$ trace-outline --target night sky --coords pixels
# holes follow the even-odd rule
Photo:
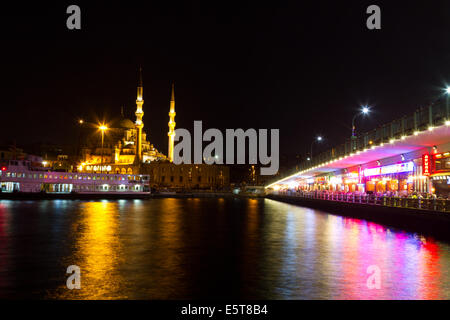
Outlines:
[[[1,82],[1,142],[6,143],[16,140],[18,145],[33,142],[71,143],[76,140],[76,121],[80,117],[88,121],[99,119],[111,120],[120,115],[120,108],[124,105],[126,115],[134,121],[137,77],[139,65],[143,68],[144,92],[144,128],[153,144],[162,152],[167,153],[167,141],[170,82],[175,80],[176,96],[177,128],[193,129],[193,120],[203,120],[203,128],[280,128],[280,153],[286,155],[307,153],[314,135],[322,134],[326,141],[317,151],[342,142],[351,134],[351,118],[361,104],[370,104],[374,110],[369,119],[358,119],[358,129],[366,131],[413,111],[435,99],[450,80],[450,1],[398,1],[391,1],[277,1],[265,2],[193,1],[182,5],[169,1],[124,2],[120,4],[58,1],[53,5],[40,1],[33,4],[2,5],[0,26],[2,43]],[[366,28],[366,8],[372,4],[380,5],[382,12],[382,30],[371,31]],[[66,29],[66,7],[71,4],[80,5],[82,15],[81,31]]]

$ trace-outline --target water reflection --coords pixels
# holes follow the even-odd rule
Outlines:
[[[167,199],[104,201],[53,201],[29,202],[0,201],[0,296],[12,298],[37,297],[64,299],[185,299],[194,298],[297,299],[448,299],[450,295],[450,246],[446,243],[388,228],[362,220],[346,218],[314,210],[263,199],[206,198],[202,199]],[[67,267],[73,264],[81,267],[81,290],[66,289]],[[381,290],[372,290],[367,287],[367,267],[376,265],[381,269]]]
[[[10,280],[8,277],[10,267],[9,264],[10,250],[9,252],[10,240],[9,242],[10,237],[9,232],[10,214],[8,210],[6,205],[0,202],[0,288],[5,288],[9,287]],[[2,295],[0,289],[0,298]]]
[[[97,299],[104,299],[125,298],[121,292],[126,283],[119,272],[118,268],[123,261],[123,248],[119,233],[119,214],[117,202],[103,201],[98,202],[85,202],[80,204],[79,211],[80,217],[72,226],[71,232],[75,237],[73,248],[73,254],[65,259],[65,266],[76,265],[80,267],[81,275],[82,290],[67,290],[64,283],[59,289],[59,298],[84,299],[82,298]]]
[[[280,282],[289,284],[280,288],[277,293],[277,298],[286,299],[296,298],[301,299],[309,298],[328,299],[444,299],[450,296],[449,262],[450,257],[448,244],[444,244],[412,234],[390,230],[382,226],[361,220],[339,217],[304,208],[279,203],[266,200],[270,212],[274,211],[281,217],[286,217],[284,226],[285,240],[284,246],[280,247],[279,263],[281,270]],[[381,269],[381,288],[373,291],[367,287],[367,279],[371,276],[367,272],[367,267],[376,265]],[[282,279],[296,279],[291,282]],[[297,268],[295,273],[293,262]]]

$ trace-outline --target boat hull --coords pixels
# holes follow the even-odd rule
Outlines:
[[[84,193],[42,193],[20,192],[8,193],[2,192],[4,193],[0,193],[0,200],[52,200],[56,199],[79,200],[88,200],[111,199],[145,199],[150,198],[150,193]]]

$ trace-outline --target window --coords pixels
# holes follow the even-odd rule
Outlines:
[[[435,165],[435,170],[437,171],[446,170],[450,169],[450,156],[449,158],[437,159],[436,158]]]

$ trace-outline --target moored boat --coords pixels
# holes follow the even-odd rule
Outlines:
[[[0,198],[20,197],[20,195],[45,195],[46,197],[59,195],[86,196],[99,197],[115,195],[117,197],[142,197],[150,194],[149,181],[149,175],[133,174],[112,174],[92,173],[60,172],[39,170],[39,168],[33,168],[29,160],[8,160],[1,163],[0,178]]]

